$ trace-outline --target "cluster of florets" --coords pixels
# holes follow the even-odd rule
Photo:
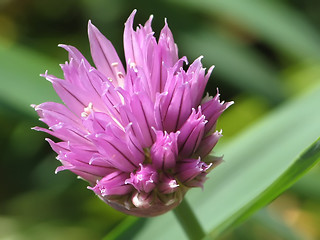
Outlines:
[[[179,204],[188,189],[194,187],[202,187],[208,172],[222,160],[218,157],[214,157],[209,154],[221,136],[221,131],[215,130],[218,117],[231,103],[220,102],[218,92],[215,97],[203,97],[205,88],[213,67],[209,69],[207,75],[199,57],[185,71],[182,66],[188,62],[185,57],[179,59],[177,46],[166,22],[157,42],[151,27],[152,16],[145,25],[133,30],[134,11],[125,24],[124,37],[124,46],[126,62],[126,71],[123,66],[112,44],[89,22],[88,30],[92,57],[96,67],[92,66],[77,49],[71,46],[60,45],[69,52],[69,61],[60,66],[64,73],[64,80],[45,73],[44,77],[50,81],[65,105],[57,103],[49,102],[34,106],[42,121],[48,125],[50,129],[36,128],[59,138],[61,142],[48,141],[62,164],[57,170],[70,170],[90,183],[89,189],[91,189],[108,204],[123,212],[139,216],[153,216],[161,214],[173,208]]]

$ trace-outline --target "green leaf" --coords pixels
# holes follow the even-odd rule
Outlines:
[[[120,240],[131,239],[134,235],[136,233],[136,229],[138,229],[143,226],[144,223],[146,219],[140,218],[140,219],[136,217],[131,216],[127,216],[120,224],[112,229],[103,239],[104,240]]]
[[[5,105],[7,109],[12,108],[26,114],[32,114],[35,112],[30,108],[30,104],[38,104],[45,101],[59,101],[50,83],[43,78],[39,77],[40,73],[44,73],[48,68],[50,74],[58,74],[59,65],[51,60],[40,54],[24,48],[14,45],[7,47],[0,42],[0,72],[1,76],[0,93],[0,105]]]
[[[320,160],[320,139],[319,139],[311,145],[282,175],[254,199],[239,210],[229,218],[223,222],[216,228],[211,232],[211,236],[218,236],[222,231],[238,222],[241,222],[249,216],[254,212],[267,204],[279,195],[288,188],[295,182],[313,166]]]
[[[213,237],[217,237],[226,229],[242,221],[255,211],[272,200],[296,181],[310,168],[320,160],[320,139],[315,142],[320,132],[320,114],[318,110],[318,104],[320,100],[320,85],[306,94],[285,104],[277,109],[268,116],[237,137],[232,141],[218,148],[218,152],[225,155],[225,162],[218,167],[209,175],[209,179],[204,186],[204,191],[197,189],[190,190],[187,197],[203,227]],[[137,234],[135,239],[187,239],[171,212],[162,216],[149,220],[141,231]],[[301,155],[300,152],[304,149],[306,149]]]
[[[314,168],[290,189],[301,198],[306,198],[314,200],[314,202],[319,202],[320,200],[320,191],[319,186],[320,172],[320,168]]]
[[[244,236],[244,239],[270,239],[293,240],[300,240],[305,238],[298,230],[293,227],[295,226],[290,226],[279,216],[275,212],[269,211],[266,207],[256,213],[242,225],[227,233],[223,235],[227,235],[229,240],[231,235],[232,239],[243,239],[242,236]]]
[[[204,13],[210,14],[226,21],[231,21],[237,26],[239,26],[245,30],[258,37],[275,48],[280,52],[287,54],[292,57],[296,57],[297,60],[311,58],[320,59],[320,51],[318,45],[320,37],[316,29],[308,22],[306,18],[297,11],[296,11],[288,4],[286,5],[278,1],[266,1],[244,0],[240,1],[236,0],[200,0],[196,1],[190,0],[181,1],[175,0],[169,0],[167,2],[179,4],[183,7],[187,7],[198,10]]]

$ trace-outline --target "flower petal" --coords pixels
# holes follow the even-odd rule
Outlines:
[[[118,169],[125,172],[130,172],[134,171],[143,160],[135,156],[133,156],[127,145],[127,140],[123,136],[119,135],[119,130],[115,127],[110,124],[106,126],[105,133],[101,133],[89,136],[90,139],[92,139],[101,155],[106,156],[106,160],[113,166]]]
[[[200,143],[198,148],[197,149],[196,154],[200,156],[202,158],[206,157],[212,150],[217,143],[218,141],[222,136],[222,131],[217,131],[212,134],[203,138]]]
[[[167,68],[172,67],[178,60],[178,49],[176,44],[175,44],[173,36],[171,31],[169,27],[168,26],[166,18],[165,21],[165,25],[161,31],[160,34],[159,41],[158,43],[161,50],[161,58]]]
[[[143,59],[139,43],[135,32],[133,29],[133,23],[134,17],[137,11],[135,10],[134,10],[129,17],[125,24],[124,35],[124,40],[123,38],[124,43],[124,47],[126,62],[130,64],[135,64],[135,66],[138,62],[140,66],[142,62],[143,64]]]
[[[164,194],[169,194],[174,192],[178,190],[179,186],[179,185],[176,179],[175,179],[171,176],[166,174],[162,174],[160,178],[159,183],[157,187],[158,191]]]
[[[127,194],[131,192],[133,187],[131,185],[125,184],[125,180],[129,177],[129,174],[124,172],[118,171],[113,172],[107,175],[99,181],[98,180],[96,184],[93,188],[89,187],[88,188],[92,190],[98,195],[103,197],[106,196],[119,195],[123,195]]]
[[[122,86],[124,85],[123,81],[125,72],[122,64],[118,55],[111,42],[101,34],[101,33],[89,20],[88,25],[88,32],[90,44],[91,54],[94,62],[98,70],[101,72],[113,82],[115,86]]]
[[[220,96],[219,92],[218,92],[215,97],[201,104],[201,108],[203,113],[208,121],[208,123],[206,125],[205,130],[206,134],[209,134],[216,129],[214,127],[218,118],[227,108],[233,104],[233,102],[221,102],[219,98]]]
[[[126,179],[125,183],[127,184],[131,184],[139,192],[149,193],[155,188],[157,183],[158,183],[158,172],[150,165],[146,165],[140,164],[140,168],[134,173],[130,173],[130,178]]]
[[[155,142],[152,146],[150,150],[150,154],[152,161],[153,167],[154,165],[156,169],[168,169],[172,168],[176,165],[176,161],[178,156],[178,150],[177,141],[179,133],[173,133],[173,132],[169,134],[165,131],[164,135],[162,131],[156,131],[156,140]]]
[[[76,64],[79,65],[83,61],[87,69],[90,69],[91,67],[90,63],[86,60],[86,59],[77,48],[74,47],[69,45],[59,44],[58,46],[65,49],[65,50],[69,52],[69,59],[71,62],[72,58]]]
[[[180,156],[185,157],[191,156],[197,149],[199,145],[204,134],[205,125],[207,121],[206,122],[205,117],[201,112],[201,108],[199,108],[197,114],[194,108],[192,112],[192,113],[184,124],[179,131],[180,131],[180,134],[178,138],[179,154]]]
[[[202,187],[205,180],[205,177],[207,173],[206,171],[210,168],[210,164],[208,165],[200,160],[200,158],[198,159],[186,159],[182,160],[177,163],[177,172],[176,174],[179,180],[185,185],[189,187]]]

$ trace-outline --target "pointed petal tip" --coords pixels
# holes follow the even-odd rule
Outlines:
[[[88,34],[90,37],[92,30],[93,32],[96,28],[95,25],[92,24],[91,20],[89,20],[88,23]]]
[[[34,104],[30,104],[30,107],[34,109],[37,109],[35,108],[39,105]]]
[[[224,104],[226,104],[225,110],[226,109],[233,105],[234,103],[234,101],[231,101]]]
[[[40,77],[43,77],[48,81],[52,83],[54,82],[53,76],[52,76],[48,74],[48,70],[46,70],[44,74],[40,74]]]
[[[130,25],[132,28],[133,24],[133,20],[136,14],[137,10],[138,9],[134,9],[130,15],[125,23],[125,27],[126,25]]]
[[[90,26],[94,26],[90,18],[88,21],[88,28]]]
[[[36,131],[40,131],[47,130],[46,128],[41,128],[43,127],[34,126],[36,127],[32,127],[31,129]],[[41,121],[41,118],[40,119]]]
[[[40,74],[41,77],[45,77],[48,76],[48,70],[46,70],[45,73]]]
[[[158,130],[156,130],[156,128],[152,126],[151,125],[151,129],[155,132],[153,133],[157,134]]]
[[[72,47],[72,46],[65,44],[58,44],[58,47],[62,48],[68,52],[70,52]]]
[[[66,170],[70,170],[76,168],[73,166],[58,166],[55,171],[55,175],[56,174],[62,171]]]
[[[45,138],[45,142],[46,140],[50,145],[50,143],[54,143],[54,141],[49,138]]]
[[[89,20],[88,23],[88,31],[89,41],[91,41],[94,36],[96,37],[100,35],[98,34],[101,34],[98,28],[93,24],[91,20]]]

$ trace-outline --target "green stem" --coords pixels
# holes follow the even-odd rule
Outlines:
[[[204,238],[205,234],[205,233],[202,228],[191,208],[186,199],[184,199],[177,208],[176,207],[173,211],[176,217],[180,223],[185,232],[189,238],[191,240],[198,240]]]

